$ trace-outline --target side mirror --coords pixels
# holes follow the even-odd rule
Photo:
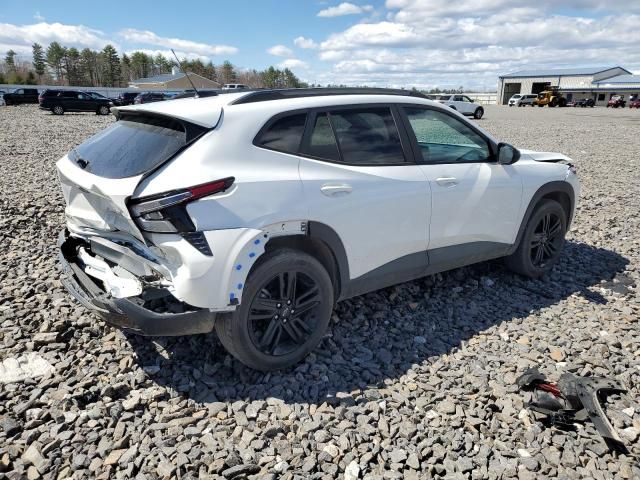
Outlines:
[[[506,143],[498,143],[498,163],[504,165],[510,165],[514,163],[519,159],[521,154],[519,150],[511,145]]]

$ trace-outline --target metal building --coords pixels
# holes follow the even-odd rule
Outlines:
[[[568,100],[584,98],[592,98],[600,105],[605,104],[612,95],[617,93],[618,88],[609,86],[611,81],[617,79],[623,83],[625,77],[635,77],[636,84],[638,76],[632,75],[630,71],[622,67],[616,66],[614,67],[601,67],[546,70],[523,70],[500,76],[498,86],[498,104],[506,104],[511,96],[515,94],[537,94],[551,86],[555,86],[559,88]]]

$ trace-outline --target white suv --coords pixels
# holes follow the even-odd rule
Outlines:
[[[450,95],[441,95],[438,97],[438,101],[465,115],[472,116],[476,119],[481,119],[484,114],[484,108],[474,102],[474,100],[467,96],[460,94]]]
[[[323,338],[336,301],[434,273],[502,256],[513,270],[534,278],[546,273],[557,260],[574,213],[579,188],[574,168],[563,154],[526,152],[499,142],[454,110],[410,92],[381,89],[301,89],[241,92],[114,108],[118,121],[59,159],[57,166],[66,202],[66,227],[59,239],[64,285],[84,305],[100,313],[109,323],[146,335],[184,335],[216,331],[228,351],[253,369],[270,370],[289,366],[303,359]]]

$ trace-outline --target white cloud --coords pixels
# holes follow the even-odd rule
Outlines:
[[[121,31],[119,35],[128,42],[183,50],[195,54],[208,56],[231,55],[237,53],[238,49],[236,47],[225,45],[216,45],[197,42],[177,38],[165,37],[159,36],[152,31],[129,28]]]
[[[294,45],[295,45],[300,48],[305,49],[314,49],[318,47],[318,45],[314,40],[300,36],[294,39]]]
[[[275,56],[285,57],[289,57],[293,56],[293,53],[291,49],[283,45],[278,44],[267,49],[267,53],[268,53]]]
[[[336,17],[340,16],[360,14],[372,11],[373,7],[370,5],[359,6],[348,2],[344,2],[336,6],[329,7],[318,12],[317,17]]]
[[[319,44],[318,59],[332,64],[328,69],[315,75],[316,81],[354,85],[401,86],[459,86],[495,89],[498,75],[526,68],[560,68],[620,64],[632,71],[640,70],[640,52],[637,48],[639,15],[633,13],[604,15],[586,11],[569,16],[554,12],[551,0],[540,0],[540,8],[531,8],[529,3],[519,0],[461,0],[462,8],[445,0],[388,0],[386,6],[392,9],[384,21],[375,22],[370,19],[331,34]],[[606,10],[606,4],[597,0],[583,0],[595,9]],[[535,28],[531,27],[531,18],[535,18]],[[568,0],[573,4],[579,0]]]
[[[102,31],[86,27],[82,25],[71,25],[56,23],[39,22],[34,24],[26,25],[17,25],[5,23],[0,23],[0,49],[6,50],[10,48],[23,55],[31,53],[31,45],[35,42],[39,43],[46,47],[49,43],[56,41],[66,46],[72,46],[80,48],[102,49],[108,42],[117,47],[116,43],[111,41]]]
[[[320,46],[322,50],[330,50],[353,49],[362,46],[369,46],[373,45],[384,46],[409,46],[417,44],[423,40],[423,35],[418,33],[413,27],[404,24],[384,21],[377,23],[369,23],[357,24],[340,33],[330,35],[326,41],[322,42]]]
[[[297,69],[296,68],[302,69],[306,69],[310,66],[307,64],[308,63],[301,60],[293,58],[289,59],[287,59],[282,62],[278,65],[281,68]]]
[[[45,17],[41,15],[39,11],[36,11],[33,17],[36,21],[41,22],[45,21]]]

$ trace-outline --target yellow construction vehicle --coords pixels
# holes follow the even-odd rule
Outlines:
[[[557,107],[555,106],[565,107],[567,103],[566,99],[559,91],[558,87],[549,87],[548,89],[538,93],[538,96],[536,100],[534,100],[534,104],[540,107],[544,107],[546,105],[550,107]]]

